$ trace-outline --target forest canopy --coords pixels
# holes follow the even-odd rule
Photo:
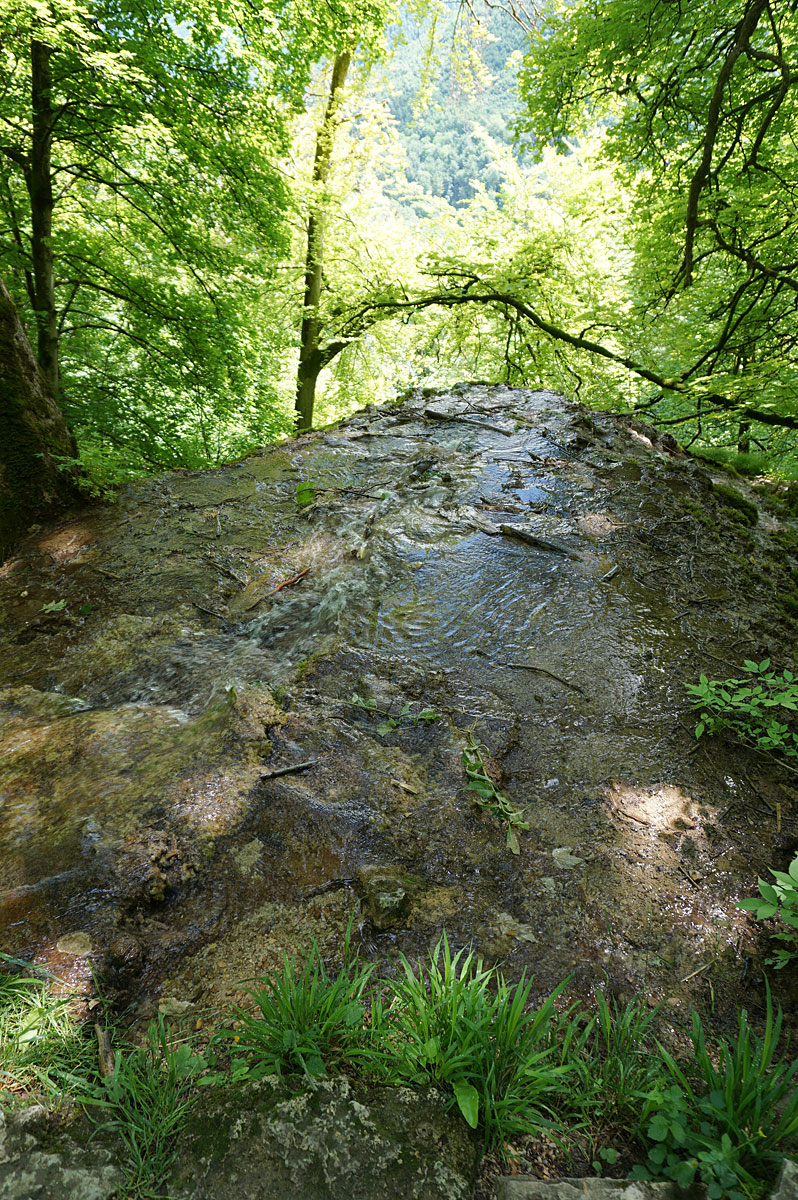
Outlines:
[[[770,465],[789,472],[798,420],[798,148],[795,143],[798,5],[765,1],[555,0],[534,18],[522,9],[428,0],[409,6],[276,0],[258,7],[232,0],[191,0],[164,10],[141,0],[42,3],[38,0],[0,0],[0,270],[95,486],[167,467],[211,465],[292,430],[328,419],[416,384],[444,385],[469,376],[562,390],[594,406],[641,410],[691,445],[763,453]]]

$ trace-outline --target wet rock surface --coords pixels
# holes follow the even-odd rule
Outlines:
[[[732,481],[759,519],[720,496],[707,468],[623,417],[588,413],[550,393],[474,385],[435,396],[414,392],[400,403],[205,473],[177,472],[130,487],[113,509],[96,510],[28,542],[0,572],[2,801],[0,805],[0,940],[8,952],[49,965],[72,988],[92,990],[92,969],[114,999],[137,997],[142,1017],[166,999],[209,1028],[250,979],[317,942],[333,966],[351,917],[360,952],[378,961],[426,953],[443,928],[516,976],[529,967],[541,994],[571,972],[582,992],[604,977],[620,996],[641,989],[678,1007],[690,999],[722,1023],[739,1003],[759,1009],[761,948],[750,921],[734,904],[770,866],[785,867],[798,841],[795,785],[775,765],[718,742],[696,744],[684,683],[736,674],[744,658],[765,658],[794,669],[795,621],[788,604],[798,563],[796,532],[741,481]],[[486,747],[489,773],[530,825],[514,856],[499,822],[476,807],[461,764],[469,730]],[[793,976],[776,979],[776,994],[794,1020]],[[313,504],[296,501],[303,481],[315,488]]]
[[[176,1167],[168,1186],[173,1200],[227,1200],[233,1194],[241,1200],[371,1200],[471,1200],[479,1157],[477,1138],[437,1094],[400,1088],[367,1088],[339,1078],[290,1095],[270,1079],[225,1093],[205,1096],[193,1114],[190,1130],[179,1138]]]

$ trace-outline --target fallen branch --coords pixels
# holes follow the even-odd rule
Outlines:
[[[537,536],[519,526],[503,523],[499,527],[501,534],[516,539],[541,550],[564,555],[572,559],[580,559],[578,553],[563,545]]]
[[[521,669],[545,676],[573,690],[582,695],[586,694],[581,687],[545,669],[524,663],[508,662],[504,663],[498,663],[494,665],[515,669]]]
[[[271,779],[293,773],[301,772],[315,765],[318,760],[314,759],[283,767],[262,771],[260,775],[260,779]]]

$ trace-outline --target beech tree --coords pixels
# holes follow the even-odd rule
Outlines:
[[[38,366],[31,346],[4,283],[0,279],[0,425],[3,435],[0,439],[0,560],[8,553],[17,537],[38,517],[50,516],[61,507],[77,498],[77,491],[70,475],[62,469],[63,460],[75,456],[75,446],[42,371]]]
[[[798,151],[793,134],[798,114],[798,7],[769,0],[697,0],[689,5],[662,0],[583,0],[551,4],[533,36],[520,81],[527,114],[520,127],[567,150],[568,138],[601,120],[607,124],[606,159],[615,165],[620,185],[631,188],[634,198],[631,330],[638,360],[657,376],[646,402],[669,421],[728,416],[796,428],[798,360]]]
[[[317,378],[320,372],[338,351],[330,345],[321,346],[322,325],[320,310],[324,256],[324,231],[328,201],[324,194],[330,171],[336,129],[352,55],[348,48],[336,54],[333,64],[328,101],[316,137],[309,210],[307,216],[307,238],[305,268],[305,280],[296,391],[297,428],[301,431],[312,427]]]
[[[271,319],[268,290],[288,250],[294,203],[281,160],[289,148],[295,115],[303,110],[315,65],[382,21],[383,9],[375,4],[317,6],[310,0],[252,6],[233,0],[190,0],[172,12],[144,0],[66,0],[54,8],[31,0],[0,0],[0,248],[11,291],[36,343],[40,364],[84,446],[98,440],[144,469],[212,462],[291,427],[290,411],[274,385],[293,334]]]

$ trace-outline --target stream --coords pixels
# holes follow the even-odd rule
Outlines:
[[[602,979],[619,998],[641,990],[680,1014],[690,1002],[723,1024],[741,1004],[758,1009],[767,939],[735,904],[771,866],[785,867],[795,852],[798,791],[788,773],[740,748],[697,739],[684,685],[704,673],[725,679],[752,657],[794,668],[795,619],[780,602],[796,575],[795,535],[743,480],[732,481],[761,511],[754,527],[720,499],[707,466],[628,418],[589,412],[549,392],[473,384],[438,393],[421,392],[209,472],[176,472],[130,485],[112,508],[88,508],[54,530],[37,531],[0,570],[3,660],[0,699],[0,945],[8,953],[49,966],[70,987],[90,996],[97,985],[145,1018],[158,1007],[209,1030],[255,977],[316,942],[334,966],[349,922],[360,951],[390,970],[399,953],[424,955],[445,930],[455,946],[471,944],[515,978],[528,969],[541,996],[568,974],[582,994]],[[476,805],[461,759],[469,737],[481,744],[487,773],[528,825],[513,854],[502,822]],[[774,979],[774,991],[794,1022],[794,968]]]

